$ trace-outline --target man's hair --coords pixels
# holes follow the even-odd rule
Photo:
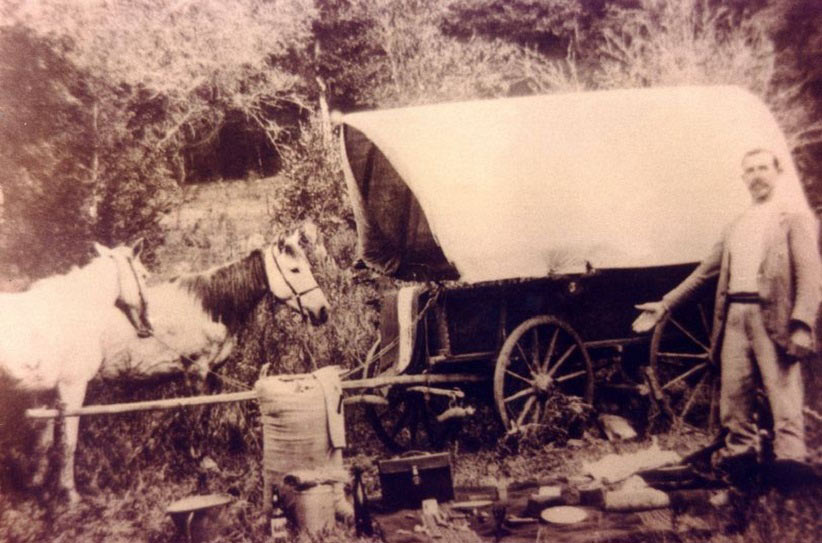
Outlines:
[[[743,154],[742,161],[744,161],[747,157],[759,154],[769,154],[773,158],[773,162],[775,169],[779,172],[783,171],[782,170],[780,162],[778,158],[774,152],[768,149],[764,148],[755,148]]]

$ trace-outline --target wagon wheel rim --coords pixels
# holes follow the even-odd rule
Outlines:
[[[399,388],[391,391],[388,396],[388,405],[384,406],[366,405],[366,414],[378,438],[389,449],[395,452],[404,452],[410,450],[425,450],[442,448],[443,442],[434,419],[436,408],[431,403],[438,400],[434,398],[426,398],[422,393],[410,392]]]
[[[445,441],[435,419],[436,414],[445,409],[441,404],[444,399],[431,396],[427,398],[421,393],[407,391],[405,387],[395,385],[381,389],[388,404],[383,406],[369,404],[365,406],[365,414],[377,437],[386,448],[394,452],[403,452],[411,450],[441,449]],[[384,374],[384,365],[377,363],[366,367],[364,377],[369,378]]]
[[[665,316],[655,327],[651,343],[649,368],[652,381],[652,397],[660,411],[670,417],[675,427],[685,426],[709,432],[715,431],[718,425],[719,367],[712,358],[711,341],[710,302],[705,300],[692,305],[677,309]]]
[[[494,376],[494,398],[498,414],[507,430],[512,430],[531,423],[540,423],[544,418],[546,405],[557,394],[577,397],[590,404],[593,398],[593,373],[592,364],[586,348],[580,337],[570,325],[558,318],[546,315],[531,318],[518,325],[505,340],[498,356]]]

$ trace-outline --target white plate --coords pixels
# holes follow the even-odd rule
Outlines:
[[[546,522],[557,524],[571,524],[580,522],[586,519],[588,515],[586,511],[580,508],[571,506],[557,506],[544,509],[540,516]]]

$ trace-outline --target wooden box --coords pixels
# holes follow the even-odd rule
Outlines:
[[[379,461],[378,465],[383,504],[390,508],[406,508],[419,509],[423,499],[435,498],[439,503],[454,500],[454,491],[450,453],[421,454]]]

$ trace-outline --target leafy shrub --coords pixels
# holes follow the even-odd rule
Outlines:
[[[91,222],[82,210],[91,193],[87,172],[93,159],[87,144],[91,134],[87,113],[91,98],[84,74],[65,58],[59,43],[39,38],[24,27],[0,28],[0,136],[0,187],[3,201],[2,212],[3,227],[0,233],[0,260],[4,269],[32,276],[42,276],[78,262],[84,255]]]

